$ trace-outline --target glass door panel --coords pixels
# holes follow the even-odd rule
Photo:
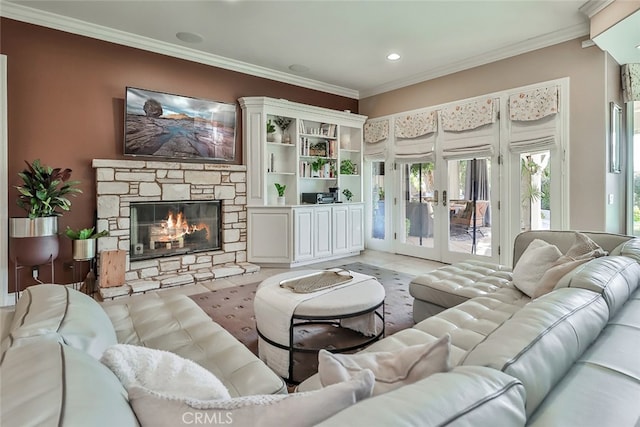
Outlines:
[[[397,217],[395,232],[396,252],[417,257],[439,260],[437,239],[438,221],[436,215],[438,200],[435,163],[430,162],[397,164],[396,174],[398,194],[400,196],[394,206]]]
[[[405,243],[416,246],[434,248],[434,199],[435,192],[434,185],[434,172],[435,168],[433,163],[416,163],[414,164],[403,164],[403,180],[404,208],[405,216],[404,227]]]
[[[551,209],[550,205],[551,195],[551,180],[550,153],[548,150],[543,152],[529,153],[522,153],[520,156],[520,188],[521,201],[520,218],[520,231],[537,230],[547,230],[551,228]]]
[[[446,197],[449,201],[444,201],[448,207],[448,220],[449,218],[447,248],[449,253],[470,254],[492,257],[491,160],[488,158],[476,159],[452,160],[447,161],[447,172],[448,180]]]
[[[371,224],[372,224],[371,237],[374,239],[384,240],[386,235],[386,229],[385,192],[385,162],[374,161],[372,164],[371,180],[372,202],[371,206],[372,210],[371,215],[372,219]]]

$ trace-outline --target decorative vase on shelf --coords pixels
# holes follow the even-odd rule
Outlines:
[[[272,135],[272,142],[277,143],[282,143],[282,134],[276,132],[270,135]]]
[[[351,141],[351,138],[349,133],[345,133],[340,136],[340,148],[343,149],[348,149],[350,145]]]
[[[284,205],[286,204],[285,197],[283,196],[278,196],[277,199],[277,205],[285,206]]]

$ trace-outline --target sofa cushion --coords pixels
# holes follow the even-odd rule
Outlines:
[[[447,373],[437,373],[425,379],[378,396],[368,399],[342,411],[317,426],[325,427],[344,426],[393,427],[414,427],[455,425],[460,426],[523,426],[526,422],[524,403],[525,397],[524,388],[520,381],[510,376],[492,369],[481,367],[464,366],[455,368]]]
[[[632,258],[637,261],[640,261],[640,238],[631,238],[626,241],[621,243],[609,253],[614,256],[626,256]]]
[[[245,346],[208,316],[192,299],[184,295],[161,292],[147,294],[141,299],[131,298],[128,302],[105,305],[104,309],[111,319],[120,343],[138,345],[168,351],[195,362],[209,371],[222,381],[232,397],[256,394],[286,393],[286,386],[283,380],[272,371]]]
[[[461,364],[487,366],[502,371],[521,380],[526,389],[527,413],[531,414],[548,393],[604,328],[609,316],[608,307],[601,295],[585,289],[569,289],[563,288],[545,295],[529,303],[467,354]]]
[[[350,380],[315,391],[285,395],[257,395],[224,400],[172,399],[160,397],[158,394],[137,386],[130,389],[130,398],[132,406],[141,424],[150,426],[196,424],[203,424],[205,419],[208,425],[225,424],[243,426],[253,426],[276,427],[291,425],[302,427],[315,425],[339,411],[371,396],[374,380],[372,372],[366,369]]]
[[[31,286],[24,290],[17,304],[9,335],[3,344],[4,348],[28,343],[33,337],[45,336],[86,352],[98,359],[107,347],[117,343],[114,327],[99,303],[86,295],[62,285],[48,284]]]
[[[325,350],[320,351],[318,357],[318,372],[322,385],[326,386],[347,380],[364,369],[368,369],[373,372],[375,379],[373,395],[378,395],[417,381],[438,372],[447,372],[450,368],[450,336],[446,335],[432,343],[406,347],[390,352],[363,352],[356,354],[333,354]]]
[[[511,280],[511,268],[502,265],[476,260],[469,260],[445,266],[416,277],[411,282],[409,286],[410,295],[418,300],[425,301],[446,308],[452,307],[475,297],[490,294],[507,285]]]
[[[559,282],[557,287],[569,287],[587,289],[602,294],[609,308],[610,313],[610,317],[614,316],[617,312],[627,301],[629,297],[637,288],[640,281],[640,265],[632,258],[624,256],[609,256],[593,260],[579,269],[566,280]]]
[[[231,399],[229,393],[220,380],[211,373],[194,362],[183,358],[175,354],[160,350],[125,344],[117,344],[106,349],[101,358],[101,362],[111,369],[127,390],[134,386],[141,386],[154,392],[163,397],[190,397],[200,399]]]
[[[97,360],[84,352],[45,337],[41,337],[26,344],[9,348],[5,354],[1,367],[2,371],[0,393],[2,405],[0,424],[4,427],[51,426],[63,425],[68,426],[138,426],[137,420],[127,400],[127,393],[114,374]]]
[[[593,427],[609,425],[629,426],[636,425],[640,417],[640,365],[637,358],[640,353],[640,341],[637,336],[640,329],[640,290],[636,290],[630,297],[628,301],[609,322],[596,341],[583,353],[557,386],[552,390],[530,419],[530,425],[543,427],[551,425]]]
[[[556,246],[539,239],[534,239],[524,252],[514,267],[512,276],[514,285],[521,291],[530,297],[533,297],[543,276],[558,260],[563,255]]]

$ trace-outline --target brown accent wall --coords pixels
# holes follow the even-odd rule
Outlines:
[[[130,86],[200,98],[236,103],[240,96],[267,96],[339,110],[359,111],[356,100],[140,50],[8,19],[0,18],[0,53],[7,55],[8,75],[8,108],[9,216],[25,216],[15,203],[17,193],[13,186],[20,183],[17,173],[24,168],[24,160],[40,159],[46,165],[72,168],[72,179],[80,180],[83,194],[72,200],[72,209],[59,220],[62,230],[68,225],[74,228],[92,226],[96,203],[94,170],[91,166],[91,159],[122,159],[124,102],[125,87]],[[63,269],[63,263],[70,260],[71,246],[69,239],[61,237],[61,251],[56,263],[56,282],[70,282],[72,273]],[[238,105],[237,158],[242,160],[240,110]],[[50,280],[47,269],[42,269],[41,280]],[[13,287],[13,266],[10,261],[10,286]],[[31,278],[25,277],[22,283],[31,283]],[[21,277],[30,275],[22,272]]]

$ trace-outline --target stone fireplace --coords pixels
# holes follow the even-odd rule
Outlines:
[[[246,206],[246,167],[241,165],[211,164],[163,161],[94,159],[93,163],[96,173],[98,231],[109,230],[109,236],[98,240],[98,251],[113,250],[126,250],[126,286],[117,288],[101,288],[104,298],[163,287],[189,284],[201,281],[258,271],[259,267],[246,262],[247,237]],[[220,227],[215,231],[208,231],[218,235],[218,242],[207,241],[208,247],[196,246],[184,236],[158,237],[163,233],[162,226],[167,227],[169,210],[177,217],[182,206],[182,220],[189,222],[189,215],[211,216],[206,210],[219,205],[219,219],[208,218],[209,227]],[[153,203],[158,203],[154,213],[167,218],[152,218],[146,209]],[[155,223],[132,228],[132,222]],[[153,243],[154,257],[147,256]],[[211,202],[208,209],[198,202]]]

